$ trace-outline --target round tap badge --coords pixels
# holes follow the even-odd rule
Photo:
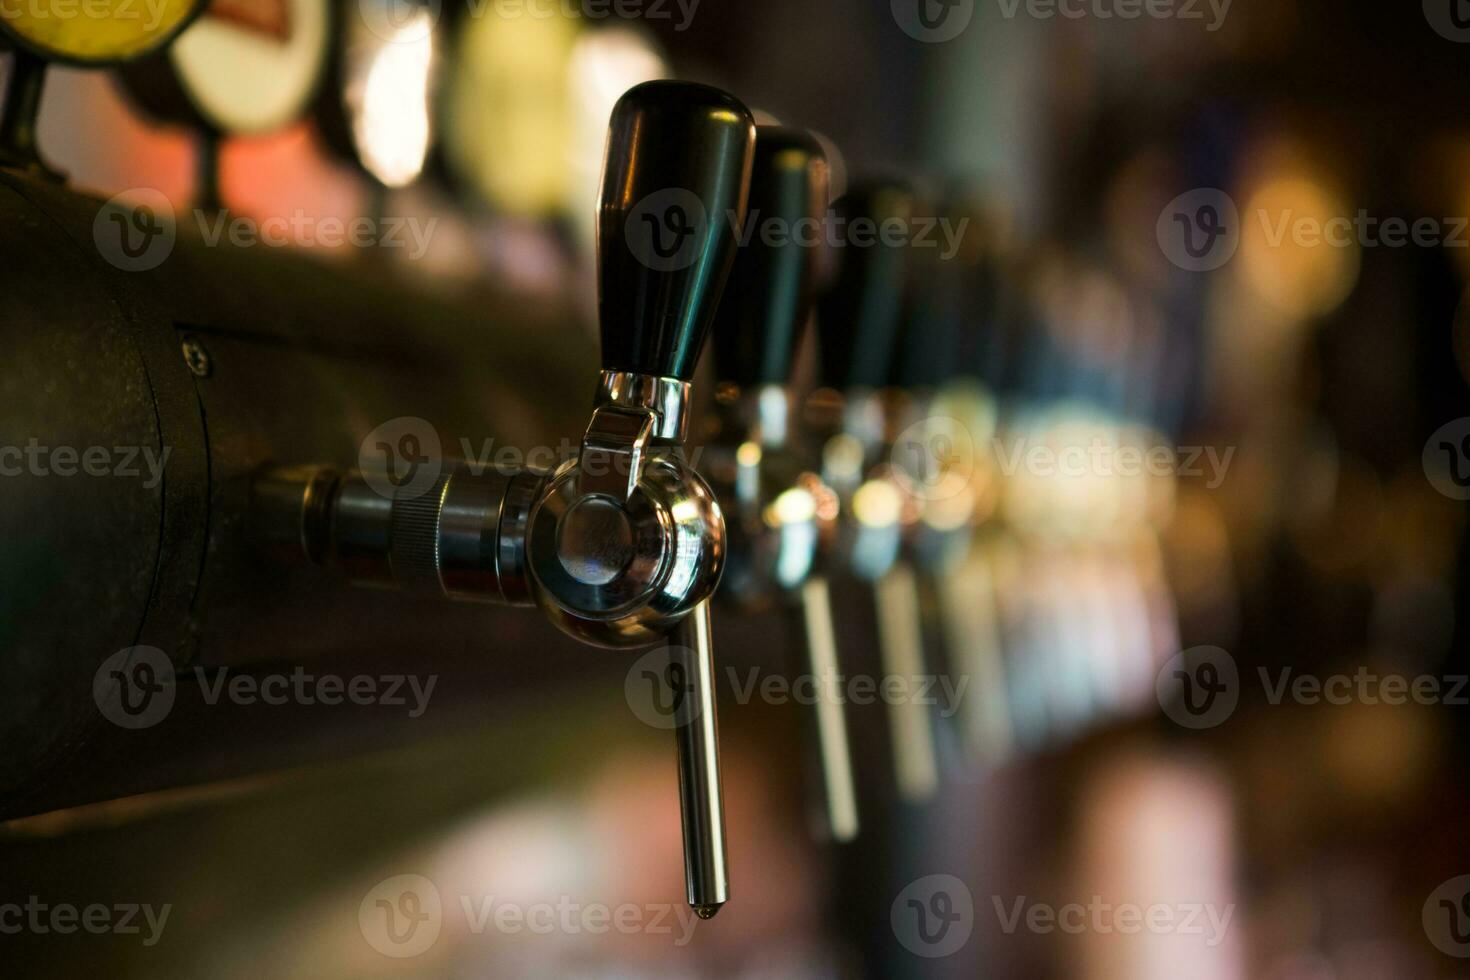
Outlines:
[[[182,123],[204,123],[223,134],[244,135],[268,133],[288,125],[303,114],[316,91],[326,64],[329,18],[326,0],[212,0],[208,10],[177,39],[167,52],[173,83],[181,90],[182,100],[157,89],[171,87],[157,79],[130,80],[130,87],[158,114]]]
[[[171,40],[199,14],[205,0],[97,0],[80,4],[69,0],[0,0],[0,37],[7,36],[21,46],[45,59],[86,66],[114,64],[146,56]]]

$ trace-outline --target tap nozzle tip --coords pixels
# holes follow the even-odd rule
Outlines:
[[[723,903],[716,904],[696,905],[692,906],[694,913],[702,920],[709,920],[713,918],[722,907]]]

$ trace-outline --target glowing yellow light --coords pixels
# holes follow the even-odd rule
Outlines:
[[[449,122],[444,132],[446,153],[455,171],[491,205],[517,216],[540,216],[561,211],[567,203],[567,172],[565,166],[569,136],[567,69],[580,21],[566,16],[485,17],[469,17],[463,26],[447,101]]]
[[[571,130],[567,146],[568,200],[571,215],[578,226],[578,238],[589,255],[593,247],[594,223],[609,119],[614,105],[624,92],[641,82],[668,77],[668,66],[647,33],[629,26],[617,26],[583,33],[576,41],[568,68]]]
[[[1277,176],[1264,182],[1251,196],[1242,215],[1241,254],[1246,281],[1261,296],[1283,312],[1299,317],[1320,316],[1336,308],[1350,293],[1357,280],[1361,261],[1358,234],[1344,206],[1322,183],[1307,176]]]
[[[349,94],[349,101],[360,100],[360,111],[354,115],[354,133],[364,165],[385,185],[397,188],[411,183],[422,172],[431,139],[429,78],[434,58],[432,24],[428,9],[421,9],[397,30],[392,40],[377,47],[360,89]]]
[[[817,504],[812,495],[802,488],[791,488],[780,494],[767,510],[765,516],[767,523],[774,527],[788,526],[810,522],[816,516]]]
[[[858,522],[867,527],[885,527],[898,523],[902,514],[903,502],[902,496],[897,487],[886,481],[873,480],[865,483],[858,489],[853,498],[853,513]]]
[[[741,444],[737,450],[737,464],[744,468],[753,468],[759,465],[762,459],[762,451],[760,445],[752,441],[748,441]]]
[[[850,435],[843,434],[831,438],[824,448],[824,465],[833,478],[840,481],[855,480],[861,472],[864,458],[864,451],[861,442]]]

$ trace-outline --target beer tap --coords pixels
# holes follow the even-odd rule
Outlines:
[[[807,669],[816,689],[813,722],[822,779],[826,834],[839,843],[857,837],[859,823],[846,718],[839,683],[839,670],[827,575],[816,563],[821,521],[835,517],[838,499],[800,452],[791,423],[791,371],[795,352],[815,302],[814,280],[821,238],[817,233],[828,203],[829,173],[822,147],[805,132],[774,126],[758,127],[747,233],[721,305],[714,333],[721,425],[712,472],[728,513],[730,548],[724,594],[750,606],[777,597],[787,609],[799,607],[799,632]]]
[[[915,568],[923,609],[937,613],[935,628],[929,631],[937,661],[959,683],[945,689],[958,703],[947,705],[973,758],[987,766],[1005,757],[1005,682],[999,654],[994,596],[986,557],[977,546],[977,530],[994,507],[996,491],[989,463],[995,423],[994,401],[980,384],[980,350],[996,341],[984,334],[996,328],[981,312],[994,303],[988,222],[976,209],[951,200],[943,210],[958,234],[955,252],[943,255],[937,248],[916,249],[911,256],[913,303],[900,332],[893,382],[902,395],[889,400],[897,430],[892,455],[896,475],[906,493],[912,520],[906,523],[900,559]]]
[[[882,667],[886,676],[914,682],[925,673],[918,589],[911,563],[900,558],[904,523],[913,519],[912,502],[889,460],[892,416],[884,404],[896,339],[909,306],[910,246],[889,242],[884,232],[898,224],[908,228],[919,207],[915,192],[902,182],[882,181],[852,189],[834,208],[848,232],[848,242],[839,250],[837,276],[820,304],[822,382],[830,394],[840,395],[840,419],[823,449],[823,476],[841,495],[843,519],[832,546],[854,576],[872,586],[877,615]],[[899,792],[906,801],[917,803],[932,797],[938,786],[938,767],[932,719],[917,697],[902,697],[890,704],[890,735]]]
[[[726,526],[715,496],[684,456],[692,376],[737,250],[733,226],[743,223],[756,133],[751,113],[738,100],[714,87],[660,80],[626,92],[612,112],[598,219],[599,302],[603,367],[580,452],[552,472],[447,466],[425,487],[410,479],[385,498],[382,481],[362,471],[339,475],[324,467],[269,471],[255,485],[258,516],[270,536],[291,538],[315,560],[339,564],[353,581],[385,583],[446,597],[538,606],[559,629],[594,646],[628,649],[652,645],[672,635],[671,673],[682,672],[677,736],[688,899],[697,914],[709,919],[729,897],[717,736],[709,603],[724,569]]]

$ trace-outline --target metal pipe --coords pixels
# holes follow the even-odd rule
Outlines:
[[[671,664],[682,672],[677,710],[684,711],[676,728],[681,809],[686,869],[686,887],[688,902],[701,919],[711,919],[730,897],[718,738],[717,708],[709,600],[699,604],[678,627],[670,651]]]
[[[829,583],[825,577],[813,577],[801,585],[800,597],[809,668],[816,687],[815,716],[816,730],[825,794],[827,828],[833,840],[840,843],[850,842],[857,837],[860,828],[849,741],[840,684],[837,647],[832,615]]]

